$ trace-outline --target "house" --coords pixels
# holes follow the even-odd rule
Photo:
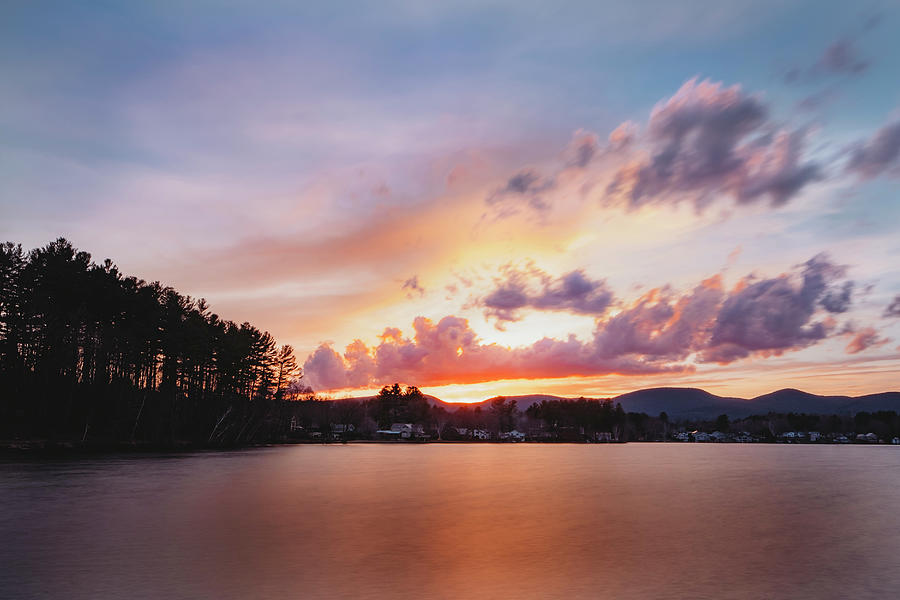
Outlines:
[[[729,441],[730,438],[729,434],[718,431],[715,431],[709,436],[712,441],[719,442],[724,442]]]
[[[900,437],[894,437],[891,442],[894,445],[900,445]]]
[[[821,433],[817,431],[812,431],[810,432],[809,433],[809,438],[810,442],[815,442],[819,441],[821,437]]]
[[[481,429],[472,429],[472,435],[473,439],[480,440],[491,440],[491,434],[489,431]]]
[[[737,435],[734,438],[735,441],[741,443],[752,443],[758,441],[748,433],[748,432],[742,431]]]
[[[704,432],[697,431],[693,431],[691,434],[694,442],[709,442],[711,439],[710,435]]]
[[[612,436],[611,432],[595,432],[594,437],[595,441],[602,442],[612,442]]]
[[[686,442],[691,440],[691,434],[687,432],[680,432],[674,435],[675,439],[679,441]]]
[[[851,440],[845,435],[838,435],[833,438],[833,442],[843,444],[850,443]]]
[[[520,442],[525,440],[525,434],[517,430],[513,430],[508,432],[504,432],[500,434],[500,440],[506,440],[516,442]]]
[[[424,431],[422,426],[409,423],[393,423],[389,429],[378,430],[377,433],[382,439],[410,439],[416,437],[424,436]]]

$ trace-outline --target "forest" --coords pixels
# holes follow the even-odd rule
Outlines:
[[[289,430],[290,417],[284,409],[288,394],[298,394],[299,370],[291,346],[278,346],[271,335],[247,323],[240,324],[219,318],[203,299],[194,299],[161,284],[123,275],[109,259],[98,264],[64,238],[28,252],[10,241],[0,246],[0,439],[74,440],[83,443],[140,442],[168,445],[232,445],[279,439]]]

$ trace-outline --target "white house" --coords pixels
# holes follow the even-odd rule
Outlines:
[[[384,438],[389,438],[410,439],[417,435],[421,435],[425,432],[422,426],[409,423],[393,423],[390,429],[382,430],[378,430],[377,434]]]
[[[473,439],[482,440],[491,440],[491,434],[489,431],[481,429],[472,429],[472,435]]]

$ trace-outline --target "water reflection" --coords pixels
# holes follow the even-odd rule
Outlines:
[[[618,445],[395,445],[355,444],[340,446],[296,446],[227,453],[37,462],[0,462],[0,598],[638,598],[891,597],[897,589],[900,558],[900,449],[887,447],[638,444]]]

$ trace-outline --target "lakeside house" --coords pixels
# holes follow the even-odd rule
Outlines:
[[[389,429],[383,429],[376,432],[381,439],[411,439],[424,437],[424,430],[422,425],[407,423],[393,423]]]

